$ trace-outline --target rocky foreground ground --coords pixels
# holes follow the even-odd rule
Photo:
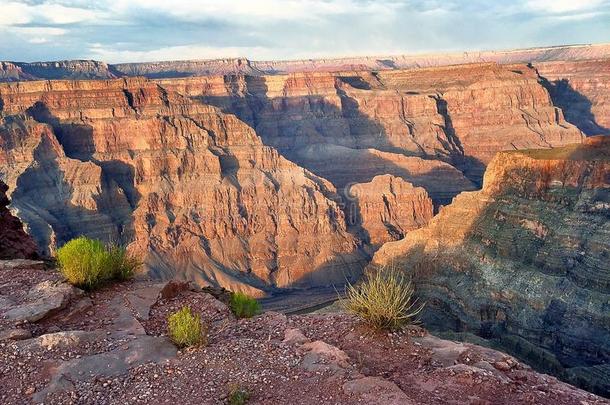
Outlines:
[[[0,262],[0,400],[1,404],[46,403],[112,404],[119,403],[224,403],[232,387],[238,386],[250,392],[250,403],[279,404],[287,403],[308,404],[489,404],[493,403],[570,404],[593,404],[610,403],[606,400],[534,371],[505,354],[478,346],[438,339],[420,328],[411,327],[400,333],[375,333],[346,313],[287,316],[270,311],[251,319],[237,320],[223,302],[225,297],[217,291],[200,290],[175,282],[155,284],[143,280],[108,286],[95,293],[85,293],[65,283],[54,269],[45,269],[42,262],[15,260]],[[209,327],[208,345],[178,351],[165,335],[167,315],[188,304]]]

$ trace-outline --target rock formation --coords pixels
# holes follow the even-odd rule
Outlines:
[[[344,215],[335,201],[335,190],[331,184],[286,160],[273,148],[263,145],[253,130],[233,116],[224,114],[214,107],[195,102],[148,80],[128,79],[111,81],[66,81],[11,84],[0,87],[4,115],[0,131],[3,146],[0,161],[1,174],[11,189],[12,204],[40,246],[50,250],[81,234],[131,244],[130,248],[146,255],[147,267],[152,275],[165,278],[179,277],[260,294],[276,287],[309,286],[339,282],[358,274],[365,262],[352,235],[347,232]]]
[[[610,203],[610,137],[593,137],[580,144],[554,149],[499,153],[488,167],[482,191],[461,193],[450,205],[443,208],[427,227],[407,234],[403,240],[386,244],[375,254],[373,262],[380,265],[392,262],[405,269],[415,280],[419,293],[428,303],[424,321],[435,328],[478,334],[544,368],[607,396],[610,392],[610,313],[608,306],[610,299]]]
[[[12,214],[8,208],[9,201],[5,194],[8,189],[7,185],[0,181],[0,259],[32,259],[37,258],[37,247],[31,237],[26,233],[20,220]]]
[[[451,67],[376,72],[320,73],[296,73],[291,75],[206,77],[161,81],[162,85],[235,114],[255,129],[265,143],[275,147],[288,158],[322,176],[316,157],[320,149],[328,156],[335,152],[335,157],[324,162],[327,173],[343,171],[342,158],[351,153],[335,148],[370,149],[399,155],[438,160],[452,164],[476,182],[480,181],[485,166],[496,152],[503,150],[556,146],[583,139],[580,130],[565,121],[561,111],[553,105],[545,88],[540,84],[535,70],[524,65],[505,67],[494,64],[477,64]],[[369,181],[375,175],[389,173],[401,177],[402,167],[392,171],[393,161],[402,157],[378,156],[366,157],[375,174],[366,179],[351,179],[357,182]],[[462,191],[474,187],[462,178]],[[405,176],[407,181],[426,187]],[[335,187],[342,188],[340,182],[334,181]],[[437,203],[441,200],[430,192]]]
[[[54,79],[106,79],[118,77],[113,71],[112,67],[105,62],[90,60],[66,60],[62,61],[24,63],[20,62],[0,62],[0,82],[9,82],[29,80]]]
[[[433,204],[424,188],[414,186],[402,179],[389,175],[375,176],[371,182],[354,184],[350,187],[348,203],[354,204],[347,211],[353,218],[355,223],[360,223],[370,243],[376,246],[392,240],[399,240],[410,231],[417,229],[427,224],[433,215]]]
[[[423,225],[430,217],[426,191],[437,209],[462,191],[473,190],[492,154],[507,149],[556,146],[582,139],[582,132],[564,120],[561,111],[553,105],[535,70],[524,65],[504,66],[490,63],[426,69],[336,73],[297,73],[286,75],[237,75],[155,80],[132,78],[103,81],[45,81],[1,84],[0,89],[1,176],[9,187],[13,207],[45,254],[79,234],[127,244],[147,255],[147,267],[157,277],[180,277],[261,294],[276,287],[324,285],[358,274],[370,249]],[[382,212],[373,213],[371,207],[389,196],[386,183],[372,194],[376,177],[389,174],[396,178],[391,184],[413,184],[384,203]],[[361,206],[348,199],[351,185],[370,183]],[[109,67],[84,62],[93,74]],[[78,65],[60,64],[66,70]]]
[[[598,60],[549,62],[536,64],[536,68],[542,77],[543,83],[548,89],[554,104],[563,110],[567,120],[577,126],[588,135],[610,134],[610,59],[602,59]]]

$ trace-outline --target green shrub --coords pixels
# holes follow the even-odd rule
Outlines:
[[[405,277],[402,272],[392,268],[382,268],[368,275],[364,281],[357,285],[348,285],[346,292],[346,297],[343,304],[347,311],[355,314],[368,324],[376,329],[395,330],[414,322],[424,306],[417,303],[417,299],[413,300],[414,287],[410,280]]]
[[[113,244],[107,248],[109,264],[108,264],[113,279],[121,281],[129,280],[134,277],[136,271],[142,264],[139,258],[128,253],[126,248]]]
[[[171,339],[175,345],[181,348],[203,344],[203,345],[207,344],[207,328],[203,328],[199,314],[193,314],[190,308],[185,306],[178,311],[169,316],[168,321],[168,332]]]
[[[241,292],[231,294],[230,302],[230,306],[232,311],[236,317],[241,318],[250,318],[257,314],[261,312],[261,307],[258,301]]]
[[[250,397],[250,395],[248,391],[238,385],[231,385],[227,401],[229,405],[242,405],[246,404]]]
[[[125,280],[133,277],[136,270],[141,264],[137,258],[127,253],[125,248],[114,245],[106,247],[102,242],[84,237],[79,237],[68,242],[59,249],[56,254],[61,274],[73,285],[89,290],[95,289],[105,282],[112,280]]]

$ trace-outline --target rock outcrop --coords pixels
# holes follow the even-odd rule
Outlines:
[[[119,77],[112,72],[113,68],[104,62],[91,60],[63,60],[65,61],[42,62],[34,62],[30,63],[18,62],[0,62],[0,82],[8,82],[34,80],[49,79],[107,79]]]
[[[365,263],[353,236],[347,232],[344,215],[335,201],[335,190],[331,184],[286,160],[274,149],[263,144],[254,131],[233,116],[187,98],[145,79],[128,79],[111,81],[56,81],[0,85],[0,97],[3,101],[3,116],[0,129],[3,145],[0,156],[0,174],[11,189],[12,205],[39,245],[48,252],[79,234],[131,244],[130,248],[145,255],[146,266],[153,276],[170,278],[174,276],[258,294],[277,287],[310,286],[339,282],[358,274]]]
[[[450,205],[443,208],[427,227],[408,233],[403,240],[386,244],[375,254],[373,262],[380,265],[392,262],[406,269],[414,279],[421,297],[428,302],[424,320],[431,327],[482,336],[549,371],[606,395],[610,392],[610,310],[610,260],[610,137],[593,137],[580,144],[553,149],[500,153],[488,167],[482,191],[462,193]]]
[[[25,232],[22,222],[8,210],[9,201],[5,194],[9,187],[0,180],[0,259],[33,259],[38,257],[37,247],[30,235]]]
[[[551,147],[582,140],[582,133],[564,120],[561,110],[553,105],[546,89],[540,84],[535,70],[524,65],[507,67],[491,63],[436,68],[372,72],[320,73],[297,73],[288,75],[203,77],[161,81],[162,85],[219,107],[224,111],[233,113],[254,128],[266,144],[273,146],[290,159],[322,176],[316,157],[319,149],[327,155],[335,153],[336,157],[325,162],[328,172],[342,172],[342,156],[349,155],[349,151],[339,151],[336,146],[353,149],[374,149],[382,152],[446,162],[460,169],[469,179],[479,182],[485,166],[497,151],[538,147]],[[400,177],[401,167],[391,171],[396,159],[376,156],[366,158],[375,175],[389,173]],[[470,189],[462,178],[462,191]],[[404,179],[426,188],[426,184],[419,184],[411,178]],[[366,179],[351,180],[356,182],[370,181],[373,176]]]
[[[354,184],[350,187],[348,204],[354,204],[348,208],[349,215],[353,217],[355,222],[360,223],[370,243],[377,246],[386,242],[403,238],[406,233],[426,225],[433,215],[433,204],[426,191],[420,187],[415,187],[410,183],[391,175],[375,176],[371,182]]]

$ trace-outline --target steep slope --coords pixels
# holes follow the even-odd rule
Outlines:
[[[56,81],[0,85],[3,114],[0,130],[3,145],[0,155],[0,177],[9,185],[13,206],[40,246],[49,250],[80,234],[131,244],[132,249],[146,254],[147,268],[152,275],[166,278],[174,276],[257,293],[279,287],[327,285],[358,274],[364,263],[355,239],[347,232],[343,213],[334,201],[335,193],[332,185],[281,157],[273,148],[263,145],[253,130],[231,115],[223,114],[216,108],[198,103],[142,78],[107,81]]]
[[[555,105],[561,107],[568,121],[576,125],[584,132],[589,135],[610,134],[610,59],[599,59],[601,60],[548,62],[536,64],[536,68],[542,77]]]
[[[429,303],[423,319],[431,327],[478,334],[550,371],[604,395],[610,394],[610,261],[610,137],[593,137],[580,144],[555,149],[499,153],[488,167],[482,191],[462,193],[424,228],[410,233],[401,241],[387,243],[375,254],[373,262],[378,265],[395,262],[415,278],[419,294]]]
[[[31,237],[25,231],[23,225],[19,219],[12,214],[8,208],[9,201],[5,194],[9,187],[0,181],[0,260],[11,259],[33,259],[38,257],[37,247]]]

